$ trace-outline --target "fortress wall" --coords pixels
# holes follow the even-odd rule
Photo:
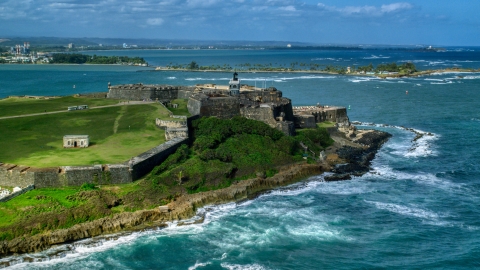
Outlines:
[[[196,97],[194,98],[189,98],[187,105],[187,108],[190,114],[193,115],[200,115],[200,113],[202,105],[202,100]]]
[[[160,164],[171,154],[175,152],[181,145],[187,143],[189,139],[187,138],[175,138],[162,144],[138,156],[133,158],[128,162],[132,175],[132,180],[136,180],[139,179],[150,172],[154,167]]]
[[[274,111],[269,107],[245,107],[240,109],[240,113],[243,117],[254,120],[261,121],[275,128],[277,123],[274,117]]]
[[[301,128],[315,128],[316,126],[316,119],[315,115],[295,115],[295,120],[294,122],[296,127]]]
[[[276,128],[281,131],[286,135],[289,136],[293,136],[296,134],[295,131],[295,126],[293,121],[281,121],[276,123]]]
[[[33,168],[29,170],[34,174],[34,182],[35,188],[56,187],[65,186],[67,185],[66,180],[59,175],[60,168],[57,167],[53,168]]]
[[[119,99],[132,100],[137,100],[137,101],[146,99],[157,100],[171,100],[179,98],[186,99],[192,95],[194,88],[190,87],[179,86],[159,85],[152,85],[134,84],[132,85],[124,85],[110,86],[107,98]]]
[[[286,98],[281,98],[281,104],[275,104],[273,107],[274,112],[274,116],[275,118],[279,117],[283,112],[284,118],[284,120],[289,121],[294,121],[293,111],[292,107],[291,100]]]
[[[281,101],[282,97],[282,91],[274,90],[261,90],[263,91],[243,92],[241,93],[244,94],[249,98],[253,100],[257,100],[259,96],[261,98],[261,102],[266,103],[274,102],[278,102]]]
[[[223,119],[229,119],[235,116],[240,115],[240,106],[239,99],[231,97],[226,97],[224,98],[212,98],[202,101],[200,112],[200,116],[214,116]]]
[[[177,94],[177,98],[180,99],[186,99],[191,98],[189,97],[193,94],[194,88],[190,89],[189,88],[186,88],[178,90]]]
[[[129,166],[124,164],[107,164],[104,169],[103,173],[102,174],[102,183],[105,184],[120,184],[131,183],[132,181],[132,177]]]
[[[152,99],[152,91],[148,89],[122,89],[118,87],[111,87],[107,95],[107,98],[117,99],[128,100],[132,100],[139,101],[147,99]]]
[[[65,178],[67,186],[80,186],[85,183],[93,183],[98,184],[102,182],[102,169],[101,165],[92,166],[66,166],[62,167],[62,172],[60,177]]]
[[[175,138],[187,138],[188,136],[188,128],[186,127],[182,127],[180,128],[167,128],[165,132],[165,137],[167,141],[169,141]]]
[[[26,187],[30,185],[33,185],[34,181],[32,173],[28,173],[28,167],[23,166],[19,166],[12,164],[2,164],[0,167],[0,186],[19,187]]]
[[[166,120],[162,120],[157,118],[156,121],[156,125],[160,127],[175,128],[179,128],[188,126],[186,121],[180,121]]]

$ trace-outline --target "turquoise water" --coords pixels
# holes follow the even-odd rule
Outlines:
[[[53,251],[26,256],[38,261],[34,263],[21,263],[25,256],[10,257],[1,260],[17,260],[17,269],[307,269],[405,268],[446,269],[468,269],[480,267],[480,149],[480,110],[478,106],[480,98],[480,74],[471,73],[434,75],[425,77],[388,80],[351,76],[274,73],[248,73],[240,76],[244,83],[273,85],[279,89],[297,105],[317,104],[350,106],[349,120],[361,122],[360,128],[374,128],[386,131],[393,135],[374,159],[372,172],[349,181],[323,183],[323,175],[311,177],[300,183],[266,193],[253,200],[203,208],[199,210],[199,216],[205,215],[205,223],[185,226],[170,224],[168,228],[118,236],[115,240],[106,240],[91,244],[86,242],[61,246],[57,250],[71,249],[56,256],[47,255]],[[106,83],[166,83],[176,85],[193,84],[212,81],[225,85],[232,75],[228,73],[157,72],[137,68],[101,66],[22,66],[0,65],[0,97],[17,94],[62,95],[83,92],[106,91]],[[478,53],[457,49],[444,53],[392,56],[389,51],[381,51],[374,55],[385,55],[383,61],[390,62],[395,58],[412,58],[419,63],[423,61],[433,61],[480,67]],[[297,53],[280,56],[275,53],[269,56],[267,52],[244,52],[230,51],[232,55],[244,55],[250,63],[260,54],[268,60],[290,61]],[[164,52],[149,51],[138,54],[150,61],[162,61]],[[346,52],[342,58],[350,57],[363,64],[371,59],[363,59],[365,52]],[[404,128],[433,133],[413,143],[414,134]],[[192,61],[196,51],[188,51],[186,56],[178,56],[180,60]],[[228,62],[229,51],[223,51],[220,56],[211,56]]]

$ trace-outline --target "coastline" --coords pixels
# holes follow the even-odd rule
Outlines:
[[[377,77],[384,79],[389,78],[417,77],[422,76],[435,74],[454,73],[480,73],[480,69],[449,68],[444,69],[426,70],[420,71],[410,74],[373,74],[351,73],[347,73],[343,74],[336,72],[330,72],[318,70],[235,70],[235,72],[240,73],[279,73],[318,74],[335,75],[354,76]],[[175,69],[160,67],[150,66],[155,69],[150,71],[166,72],[164,71],[187,72],[198,72],[215,73],[219,73],[232,72],[232,70],[203,70],[181,69]]]
[[[358,176],[368,172],[370,163],[375,154],[391,135],[385,132],[374,130],[364,130],[357,143],[346,138],[343,133],[338,132],[332,135],[335,141],[334,146],[327,148],[327,157],[324,162],[312,164],[300,163],[287,165],[281,168],[277,174],[269,178],[258,177],[237,182],[226,188],[212,191],[182,195],[165,207],[160,207],[150,210],[141,210],[134,212],[125,212],[93,221],[75,225],[71,228],[56,230],[32,236],[18,237],[9,241],[0,241],[0,258],[15,254],[31,253],[43,251],[56,245],[70,243],[84,239],[123,232],[132,232],[152,228],[165,227],[167,222],[184,220],[194,216],[198,208],[208,205],[225,203],[253,198],[259,193],[279,187],[294,183],[311,176],[332,171],[338,174],[335,170],[338,165],[348,163],[354,166],[344,167],[339,178],[325,179],[328,181],[347,180],[345,174]],[[358,150],[354,155],[360,159],[347,155],[337,155],[338,151],[345,148],[354,148]],[[351,141],[346,146],[345,141]]]

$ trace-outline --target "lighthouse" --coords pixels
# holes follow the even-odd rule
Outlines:
[[[229,85],[229,92],[230,96],[236,96],[240,94],[240,88],[241,86],[240,81],[238,78],[238,73],[235,72],[233,75],[233,78],[230,80]]]

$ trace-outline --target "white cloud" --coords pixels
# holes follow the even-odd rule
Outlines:
[[[343,15],[344,16],[349,16],[378,17],[383,16],[390,13],[394,13],[408,10],[413,8],[412,4],[404,2],[398,2],[400,3],[395,3],[379,6],[381,7],[367,5],[363,6],[346,6],[344,7],[328,6],[322,3],[318,3],[317,6],[320,10],[327,11]]]
[[[411,4],[407,3],[394,3],[392,4],[386,5],[382,5],[381,7],[381,11],[384,13],[388,13],[400,11],[405,10],[412,9],[413,7]]]
[[[280,10],[287,11],[292,11],[292,12],[296,11],[296,8],[294,6],[290,5],[289,6],[281,7],[277,8]]]
[[[211,6],[221,1],[217,0],[187,0],[187,5],[188,5],[192,7],[206,7]]]
[[[147,19],[147,23],[148,25],[157,26],[162,25],[164,22],[165,21],[161,18],[149,18],[151,19]]]

